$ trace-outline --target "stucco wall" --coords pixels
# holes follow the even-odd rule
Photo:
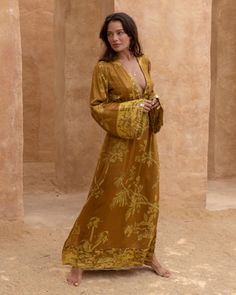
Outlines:
[[[0,59],[1,63],[0,70],[0,79],[1,83],[0,92],[0,98],[1,102],[0,111],[0,124],[1,128],[0,137],[0,219],[8,220],[21,219],[23,214],[22,196],[23,184],[22,168],[23,152],[23,136],[22,93],[22,86],[21,51],[20,29],[19,20],[19,9],[17,0],[8,1],[2,0],[0,8]]]
[[[168,1],[154,0],[141,1],[107,0],[80,1],[72,0],[38,1],[20,0],[23,50],[23,66],[25,157],[25,161],[56,161],[58,186],[67,191],[88,189],[94,171],[104,134],[91,117],[88,103],[92,71],[101,51],[101,43],[97,36],[105,16],[114,11],[125,11],[134,17],[139,29],[144,51],[152,61],[152,75],[165,109],[165,125],[158,136],[161,164],[161,200],[169,204],[191,206],[204,206],[207,178],[209,105],[210,105],[210,55],[211,33],[211,0],[189,1],[172,0]],[[18,1],[14,0],[10,1],[2,0],[0,14],[0,79],[1,83],[0,94],[1,101],[0,118],[1,129],[0,162],[0,218],[11,219],[20,219],[23,213],[22,198],[23,125],[22,118],[22,83],[20,26]],[[213,0],[213,29],[211,53],[212,61],[212,80],[210,117],[209,172],[210,177],[220,177],[235,175],[236,167],[236,125],[235,114],[236,110],[235,87],[236,83],[235,68],[236,63],[235,20],[236,5],[233,0],[225,1]]]
[[[209,132],[210,136],[209,149],[209,177],[214,178],[234,176],[236,175],[236,94],[236,17],[236,2],[232,0],[223,1],[215,0],[213,2],[213,11],[212,22],[213,26],[212,35],[212,80],[211,99],[210,122],[210,127]]]
[[[23,75],[23,94],[24,116],[24,161],[28,162],[41,161],[54,161],[55,146],[54,127],[54,112],[55,108],[54,83],[55,72],[54,61],[55,54],[54,41],[54,28],[53,24],[54,16],[54,0],[42,0],[38,1],[26,0],[19,0],[20,8],[21,31],[22,45]]]
[[[211,33],[211,9],[212,1],[208,0],[197,1],[193,0],[183,1],[178,0],[162,1],[150,0],[146,1],[136,0],[131,1],[115,0],[115,11],[125,11],[134,17],[138,25],[144,50],[151,60],[152,64],[152,73],[157,91],[162,99],[165,110],[165,125],[158,137],[160,154],[161,184],[161,201],[167,201],[169,205],[204,206],[207,187],[208,130],[210,95],[210,55]]]
[[[101,45],[98,35],[101,24],[105,16],[113,11],[113,1],[92,0],[94,1],[56,0],[56,7],[55,23],[56,57],[57,71],[56,82],[56,93],[57,97],[56,112],[56,133],[57,147],[56,170],[58,186],[62,189],[67,191],[87,189],[93,174],[104,134],[101,129],[95,123],[90,114],[89,105],[89,96],[92,72],[94,66],[99,56],[101,49]]]
[[[80,2],[71,0],[67,2],[63,1],[57,1],[58,5],[66,2],[65,15],[65,59],[64,64],[65,88],[59,108],[61,121],[57,120],[57,128],[62,135],[59,140],[61,149],[57,159],[57,169],[58,183],[66,189],[88,187],[94,170],[102,139],[102,133],[90,117],[88,105],[89,90],[92,70],[100,51],[99,41],[97,36],[105,15],[113,11],[124,11],[133,16],[138,25],[145,53],[149,56],[152,62],[152,71],[157,90],[162,98],[165,109],[165,126],[158,137],[161,159],[161,180],[162,200],[173,199],[175,204],[187,204],[187,206],[204,206],[207,180],[208,130],[210,95],[210,54],[211,32],[211,0],[191,1],[184,1],[172,0],[167,2],[150,0],[146,1],[100,1]],[[65,154],[62,160],[61,154]]]

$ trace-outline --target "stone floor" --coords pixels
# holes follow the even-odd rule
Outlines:
[[[228,178],[213,180],[209,180],[208,183],[208,191],[206,201],[206,208],[211,211],[216,210],[223,210],[232,208],[236,209],[236,177],[232,178]]]
[[[235,194],[236,190],[235,179],[231,179],[209,182],[209,191],[207,197],[207,210],[190,210],[186,208],[175,210],[165,207],[161,207],[158,229],[156,252],[161,262],[171,270],[172,274],[170,279],[161,278],[145,267],[131,270],[85,272],[83,281],[79,288],[69,287],[64,280],[69,268],[61,265],[61,249],[74,221],[78,214],[87,196],[86,192],[71,194],[64,194],[56,189],[54,175],[54,166],[50,164],[39,164],[27,163],[24,168],[24,189],[25,223],[19,226],[0,227],[0,295],[75,295],[79,294],[90,295],[236,295],[236,243],[236,217]]]

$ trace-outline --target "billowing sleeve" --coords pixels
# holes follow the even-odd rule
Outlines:
[[[123,102],[114,102],[109,99],[109,81],[108,70],[106,62],[98,62],[94,69],[92,80],[90,96],[90,103],[91,113],[96,122],[107,132],[115,136],[120,137],[126,139],[133,139],[141,137],[143,133],[148,126],[148,115],[143,112],[140,104],[145,100],[139,99]]]
[[[159,132],[163,124],[163,113],[164,113],[162,105],[161,106],[159,109],[156,108],[150,111],[149,114],[149,122],[150,128],[153,133],[155,133]],[[151,94],[151,99],[153,99],[156,95],[159,99],[159,97],[155,92],[153,88]],[[149,60],[148,61],[148,67],[149,75],[151,75],[151,64]]]

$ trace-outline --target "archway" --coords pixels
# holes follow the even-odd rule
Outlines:
[[[211,54],[212,62],[211,101],[210,114],[209,137],[209,159],[208,166],[209,188],[207,202],[207,207],[216,209],[236,207],[236,116],[235,117],[236,109],[236,43],[236,21],[235,17],[236,9],[236,5],[235,1],[224,1],[214,0],[212,12],[212,43]]]

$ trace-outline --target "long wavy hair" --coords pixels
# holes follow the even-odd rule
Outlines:
[[[137,27],[134,21],[130,16],[125,13],[121,12],[117,13],[114,13],[106,17],[103,25],[100,32],[99,36],[105,44],[105,50],[103,54],[100,59],[100,61],[106,61],[108,62],[117,59],[117,54],[112,48],[108,40],[107,34],[108,26],[111,21],[120,21],[123,27],[124,31],[130,38],[130,45],[129,49],[135,57],[141,56],[143,55],[140,43],[138,37],[138,32]]]

